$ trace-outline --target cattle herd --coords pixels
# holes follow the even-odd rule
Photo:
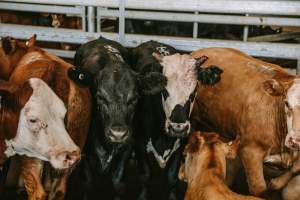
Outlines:
[[[190,54],[181,52],[171,46],[154,41],[145,42],[134,48],[128,49],[116,42],[102,37],[84,44],[77,49],[74,59],[74,64],[70,64],[58,57],[36,46],[36,37],[34,34],[29,40],[22,41],[9,37],[2,38],[0,52],[0,199],[10,200],[7,182],[15,182],[16,194],[24,188],[28,200],[52,200],[67,199],[78,200],[113,199],[157,199],[157,195],[170,200],[250,200],[269,199],[300,200],[300,160],[298,154],[300,147],[300,79],[279,66],[256,59],[234,49],[224,48],[206,48],[195,51]],[[104,197],[101,187],[108,188],[113,192],[109,197]],[[165,189],[160,191],[160,183],[153,184],[153,180],[164,180]],[[130,191],[131,184],[135,185],[134,196]],[[238,189],[243,184],[247,186],[245,191]],[[137,177],[132,181],[128,175]],[[245,179],[241,178],[240,173],[244,173]]]

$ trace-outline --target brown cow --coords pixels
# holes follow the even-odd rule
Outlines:
[[[185,162],[180,166],[179,177],[182,180],[187,180],[188,185],[184,200],[254,200],[258,200],[261,198],[240,195],[231,191],[225,183],[226,169],[226,159],[232,159],[236,158],[239,142],[239,138],[232,142],[225,143],[220,140],[218,134],[214,133],[200,133],[199,131],[191,134],[184,152],[185,156]]]
[[[283,149],[285,143],[286,147],[299,149],[300,143],[300,123],[296,123],[300,115],[300,79],[287,73],[284,69],[276,65],[264,62],[249,56],[237,50],[224,48],[207,48],[191,53],[195,58],[205,55],[209,57],[208,61],[203,66],[215,65],[221,68],[224,72],[220,82],[211,87],[206,87],[202,86],[198,88],[198,97],[195,102],[192,117],[193,122],[196,126],[203,125],[221,133],[227,137],[241,136],[241,140],[240,155],[246,172],[250,193],[256,195],[261,195],[266,189],[266,184],[263,175],[263,160],[270,152],[275,153],[280,153]]]
[[[11,74],[19,61],[24,55],[27,51],[27,49],[33,47],[35,44],[36,40],[36,36],[29,38],[29,40],[25,41],[18,40],[10,37],[5,37],[0,40],[2,40],[1,44],[0,53],[0,79],[7,80],[8,80]],[[9,52],[5,53],[3,49],[9,50]],[[8,49],[12,47],[14,49]],[[17,50],[19,51],[14,51]]]
[[[44,51],[37,47],[32,46],[28,48],[26,47],[23,48],[19,46],[16,50],[11,42],[11,46],[4,51],[7,55],[13,52],[16,54],[21,51],[26,51],[26,52],[16,65],[14,72],[10,76],[9,81],[13,83],[20,84],[32,77],[39,77],[49,84],[56,94],[64,103],[67,109],[65,124],[68,131],[72,139],[81,149],[84,145],[89,125],[91,108],[91,97],[88,89],[80,88],[67,77],[67,70],[72,66],[59,58]],[[35,200],[39,199],[44,199],[45,195],[42,184],[41,183],[40,176],[43,165],[41,160],[28,158],[24,158],[22,165],[22,173],[27,191],[30,199]],[[66,188],[66,180],[71,170],[65,170],[58,173],[52,173],[56,176],[52,179],[51,192],[48,199],[60,199],[64,196]]]

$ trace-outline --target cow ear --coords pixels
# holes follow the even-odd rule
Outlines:
[[[226,158],[231,159],[235,159],[238,153],[239,146],[240,142],[240,138],[238,135],[234,141],[231,141],[225,144],[226,146]]]
[[[80,86],[87,87],[91,85],[92,81],[92,79],[91,75],[85,72],[84,72],[76,67],[72,67],[68,69],[68,77],[72,80],[77,84]]]
[[[138,75],[138,83],[141,90],[144,95],[152,95],[156,94],[160,92],[166,87],[167,83],[167,78],[162,74],[158,72],[150,72],[145,75]]]
[[[9,37],[5,37],[1,39],[2,43],[2,47],[4,51],[5,54],[7,55],[12,53],[16,50],[17,42],[14,38]]]
[[[27,47],[31,47],[35,46],[36,40],[36,34],[34,34],[30,39],[26,41],[26,45]]]
[[[280,96],[284,94],[285,90],[283,85],[278,81],[274,79],[270,79],[263,82],[263,87],[264,91],[270,95],[275,96]]]
[[[199,66],[197,66],[198,72],[198,80],[204,85],[213,85],[220,81],[221,77],[222,72],[223,74],[223,70],[216,66],[212,66],[214,65],[207,67],[208,68],[203,68]]]
[[[163,55],[159,54],[155,52],[153,52],[152,55],[158,62],[162,62],[163,58]]]

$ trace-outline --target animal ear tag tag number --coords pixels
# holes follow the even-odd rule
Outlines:
[[[163,169],[165,168],[168,161],[172,155],[180,146],[180,139],[178,138],[175,142],[172,149],[173,150],[169,149],[165,150],[163,156],[159,155],[154,146],[153,145],[151,138],[150,138],[146,148],[147,153],[148,153],[152,152],[155,158],[158,163],[159,167]]]
[[[170,55],[170,53],[167,49],[167,47],[163,46],[159,46],[161,47],[156,47],[156,49],[161,55],[166,56]]]

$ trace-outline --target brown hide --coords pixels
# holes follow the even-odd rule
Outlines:
[[[6,150],[6,146],[4,141],[14,138],[16,135],[17,130],[19,121],[19,116],[21,110],[29,99],[33,92],[31,87],[28,82],[24,82],[24,84],[17,85],[9,83],[4,81],[0,81],[0,93],[1,97],[0,110],[0,168],[6,159],[4,152]]]
[[[179,175],[183,176],[186,178],[188,185],[184,200],[258,200],[261,198],[240,195],[231,191],[224,182],[226,169],[226,158],[230,158],[232,159],[236,157],[236,153],[238,148],[239,140],[227,144],[221,141],[216,133],[195,132],[190,135],[188,143],[185,150],[186,158],[185,163],[181,166]]]
[[[255,195],[261,195],[266,189],[266,185],[263,176],[262,167],[263,159],[271,149],[280,153],[287,131],[286,118],[284,109],[285,89],[283,95],[275,94],[270,95],[267,91],[274,91],[268,87],[270,80],[275,79],[288,88],[295,77],[287,73],[279,66],[261,61],[251,57],[237,50],[224,48],[207,48],[193,52],[192,56],[197,58],[206,55],[209,59],[202,65],[205,67],[212,65],[216,65],[224,71],[221,77],[221,81],[213,86],[207,87],[200,85],[191,118],[194,126],[205,126],[219,132],[224,136],[233,138],[236,134],[241,136],[241,143],[240,152],[242,161],[245,168],[250,192]]]
[[[42,50],[36,47],[27,48],[27,53],[21,58],[16,67],[9,80],[14,83],[19,84],[33,77],[37,77],[44,80],[62,100],[65,104],[67,109],[67,113],[65,118],[65,122],[67,130],[74,142],[82,149],[85,143],[86,138],[89,126],[91,109],[91,97],[88,89],[79,87],[67,77],[67,71],[71,64],[67,63],[61,59]],[[41,200],[45,198],[45,193],[41,181],[40,176],[42,168],[42,161],[30,158],[24,158],[22,162],[22,174],[27,192],[30,200]],[[51,191],[49,199],[63,199],[65,194],[67,177],[71,171],[67,170],[61,172],[52,180]]]
[[[3,23],[17,24],[26,25],[32,25],[33,23],[34,16],[29,14],[30,13],[22,12],[10,11],[4,10],[0,10],[0,22]]]
[[[26,54],[22,58],[19,62],[14,72],[11,76],[9,80],[15,83],[21,83],[25,80],[30,78],[37,77],[42,78],[54,91],[63,101],[66,105],[68,112],[65,120],[67,125],[67,129],[72,138],[76,144],[82,148],[84,144],[86,135],[87,135],[87,130],[89,126],[91,103],[89,91],[85,88],[81,88],[74,84],[67,76],[67,69],[72,65],[65,62],[61,59],[55,56],[49,54],[37,48],[33,48]],[[47,76],[40,76],[47,70]]]

